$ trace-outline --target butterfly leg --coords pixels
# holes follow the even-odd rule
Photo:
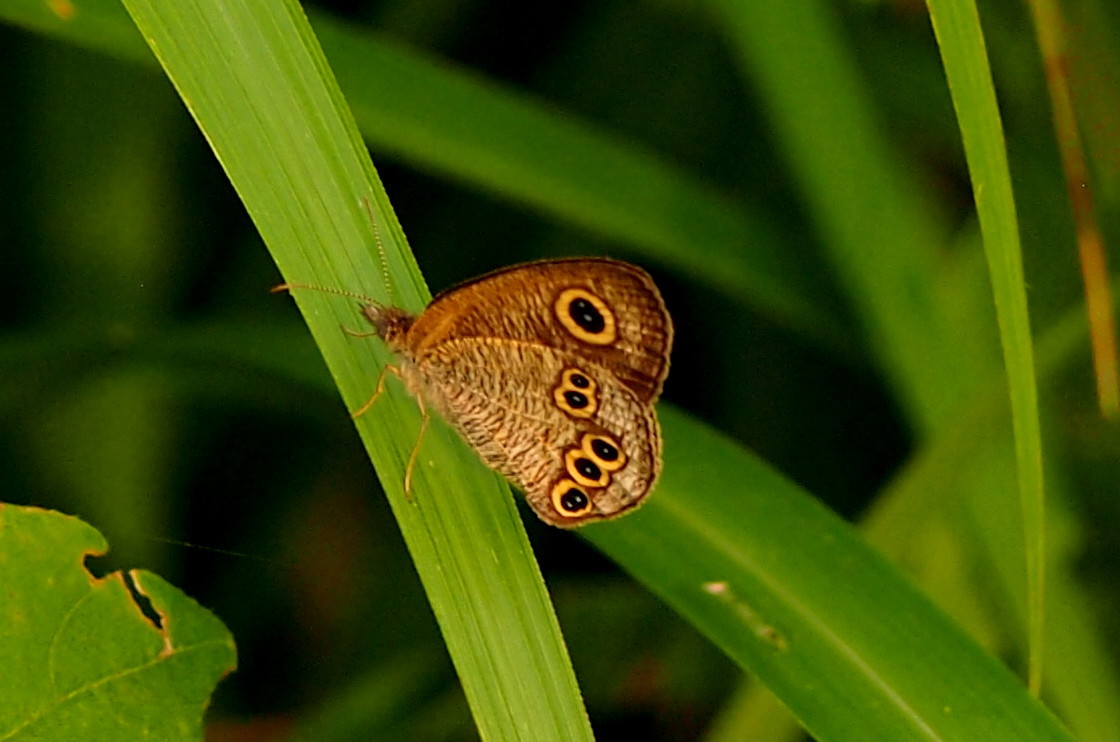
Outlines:
[[[383,367],[379,375],[377,384],[373,395],[359,408],[355,411],[351,413],[351,418],[355,419],[366,413],[375,403],[384,391],[386,376],[386,372],[391,373],[400,379],[402,379],[400,367],[390,364]]]
[[[359,338],[363,338],[380,335],[377,330],[363,331],[354,330],[344,325],[340,325],[340,326],[344,333],[352,337]]]
[[[421,426],[414,446],[407,461],[404,486],[406,496],[411,502],[411,478],[418,456],[421,443],[429,425],[430,417],[427,407],[420,395],[416,393],[416,399],[422,418]],[[351,418],[355,419],[366,413],[376,402],[384,391],[387,373],[391,373],[403,381],[401,369],[395,365],[389,364],[382,368],[374,393],[360,408],[351,413]]]
[[[429,425],[430,417],[428,410],[421,396],[417,395],[416,399],[422,418],[421,426],[415,443],[407,463],[404,484],[404,488],[407,499],[411,500],[411,476],[417,461],[418,455],[423,438]]]

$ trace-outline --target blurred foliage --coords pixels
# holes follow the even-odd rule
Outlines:
[[[216,612],[236,635],[241,669],[221,684],[210,715],[213,739],[277,739],[322,702],[343,703],[345,693],[397,699],[377,721],[388,739],[472,739],[475,732],[420,586],[349,420],[291,303],[266,292],[280,278],[207,146],[159,71],[7,26],[0,27],[0,87],[5,93],[3,233],[0,464],[5,500],[57,508],[92,522],[115,547],[99,569],[138,565],[156,571]],[[828,257],[810,197],[792,172],[782,133],[732,49],[720,12],[701,2],[581,2],[549,5],[390,0],[320,8],[547,103],[556,117],[583,119],[681,169],[762,217],[789,272],[805,276],[844,337],[828,343],[726,288],[674,269],[673,262],[436,172],[387,147],[372,154],[427,279],[435,290],[501,265],[547,256],[603,254],[640,261],[656,276],[679,328],[666,399],[729,434],[846,516],[862,514],[917,456],[927,431],[873,352],[877,341],[860,322],[860,303]],[[528,526],[555,601],[596,733],[670,740],[699,738],[732,696],[739,670],[684,622],[577,537],[542,526],[526,511]],[[983,376],[999,366],[988,289],[959,137],[924,5],[900,1],[829,4],[880,123],[882,145],[919,189],[940,253],[935,293],[958,315],[956,342]],[[1021,3],[1001,0],[982,7],[1013,169],[1033,325],[1040,335],[1077,315],[1081,292],[1074,238],[1033,31]],[[1095,409],[1091,363],[1085,342],[1041,389],[1049,474],[1055,482],[1057,545],[1080,591],[1065,602],[1116,649],[1120,516],[1120,431]],[[1067,3],[1071,18],[1094,18],[1091,69],[1108,95],[1084,95],[1103,230],[1113,246],[1120,226],[1115,128],[1120,13],[1106,3]],[[985,541],[963,542],[934,519],[920,541],[928,561],[910,565],[924,584],[972,585],[963,623],[1017,664],[1015,624],[994,577],[974,571]],[[218,341],[250,329],[261,364],[218,363],[159,345],[170,326]],[[1104,674],[1118,672],[1108,653],[1097,653]],[[1048,661],[1056,674],[1068,658],[1056,653]],[[979,512],[975,527],[1004,511]]]

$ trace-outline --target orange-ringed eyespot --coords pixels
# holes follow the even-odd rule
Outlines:
[[[557,385],[553,389],[554,401],[561,411],[572,417],[586,419],[592,418],[598,410],[599,401],[597,393],[597,385],[593,378],[576,368],[569,367],[562,371]]]
[[[590,512],[593,506],[590,498],[586,492],[581,489],[571,479],[562,479],[553,486],[551,493],[551,500],[554,508],[561,516],[571,518],[582,516]]]
[[[588,458],[592,460],[605,472],[616,472],[626,467],[626,456],[618,440],[604,434],[598,435],[586,432],[581,439],[581,450]]]
[[[615,316],[605,301],[587,289],[579,288],[570,288],[562,291],[555,301],[554,310],[556,317],[562,326],[576,339],[594,345],[608,345],[617,339],[617,325]]]
[[[576,483],[587,487],[598,488],[607,487],[610,483],[610,474],[606,471],[581,449],[575,448],[567,451],[565,455],[565,468],[568,474]]]

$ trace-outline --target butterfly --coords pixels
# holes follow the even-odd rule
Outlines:
[[[530,506],[541,519],[555,526],[571,527],[624,514],[639,505],[653,488],[662,467],[660,429],[654,409],[669,368],[674,327],[661,295],[649,275],[641,268],[616,260],[587,258],[539,261],[498,270],[440,293],[418,316],[393,306],[362,304],[363,315],[398,358],[398,364],[385,368],[399,377],[421,406],[426,430],[429,407],[454,426],[485,463],[522,489]],[[384,373],[371,400],[353,414],[362,415],[383,392]],[[419,445],[419,439],[406,469],[406,492]]]

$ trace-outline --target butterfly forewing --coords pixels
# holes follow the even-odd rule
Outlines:
[[[646,402],[656,401],[666,374],[674,330],[665,305],[648,274],[635,266],[607,259],[574,259],[532,263],[496,271],[440,294],[418,318],[410,331],[410,342],[418,360],[441,344],[463,338],[521,340],[592,357]],[[610,323],[596,336],[597,318]],[[588,331],[573,316],[584,319]]]

